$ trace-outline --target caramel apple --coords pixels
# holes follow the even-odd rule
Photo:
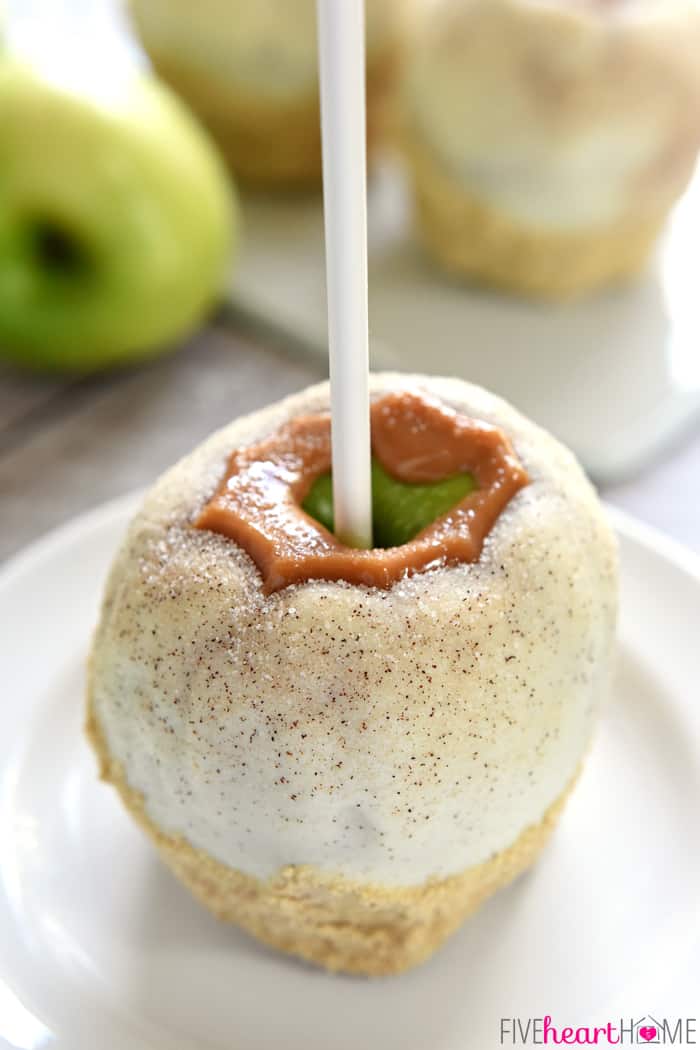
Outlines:
[[[387,374],[371,377],[376,547],[358,551],[337,541],[329,514],[330,424],[325,383],[227,426],[158,480],[132,524],[111,570],[90,662],[87,729],[101,768],[172,870],[210,910],[276,947],[333,970],[370,974],[398,973],[428,958],[481,902],[533,863],[547,839],[580,770],[609,680],[616,610],[616,546],[595,493],[570,453],[500,399],[459,380]]]
[[[200,0],[195,6],[187,0],[130,0],[129,6],[136,29],[159,75],[182,95],[212,133],[234,173],[245,182],[260,187],[288,188],[318,185],[322,177],[315,0]],[[413,0],[366,0],[366,86],[368,146],[370,156],[388,135],[391,97],[405,48]]]
[[[569,298],[630,277],[642,268],[670,210],[690,180],[700,145],[700,7],[692,0],[437,0],[423,7],[426,24],[420,29],[402,88],[404,141],[416,191],[418,220],[425,245],[440,265],[459,278],[484,282],[527,295],[555,299]]]

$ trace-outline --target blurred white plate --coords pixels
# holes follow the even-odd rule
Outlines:
[[[370,325],[373,366],[460,376],[497,391],[571,447],[597,482],[620,481],[640,470],[700,414],[700,304],[697,293],[698,235],[700,228],[700,176],[676,211],[649,270],[639,282],[569,306],[542,306],[449,282],[428,263],[412,231],[409,196],[398,169],[386,163],[371,180],[369,204]],[[280,198],[244,197],[244,242],[230,290],[231,302],[252,317],[292,335],[325,357],[326,318],[322,208],[320,197]]]
[[[266,949],[204,912],[161,866],[149,844],[123,812],[112,790],[97,782],[95,764],[81,733],[84,661],[105,571],[137,501],[133,498],[101,508],[47,537],[9,564],[0,578],[0,609],[4,722],[0,740],[0,1046],[33,1050],[273,1050],[487,1050],[500,1045],[500,1018],[552,1015],[555,1024],[584,1026],[650,1016],[669,1019],[696,1014],[700,981],[700,713],[697,657],[700,574],[691,556],[616,513],[614,518],[622,544],[621,656],[616,690],[581,782],[539,867],[489,903],[429,964],[403,977],[368,980],[329,976]]]

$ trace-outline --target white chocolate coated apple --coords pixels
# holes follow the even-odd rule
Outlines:
[[[187,0],[131,0],[131,9],[137,26],[147,48],[187,67],[200,70],[227,86],[274,99],[280,95],[307,93],[315,90],[317,81],[316,0],[202,0],[194,5]],[[393,39],[399,10],[406,0],[366,0],[367,49],[370,55]]]
[[[258,570],[247,554],[222,535],[193,529],[192,522],[219,482],[230,451],[264,437],[293,416],[328,409],[328,385],[314,387],[224,428],[159,480],[132,525],[111,571],[91,660],[91,706],[111,758],[120,763],[130,787],[142,793],[150,820],[238,870],[263,878],[289,864],[306,864],[361,880],[404,886],[462,871],[511,844],[525,828],[536,823],[572,781],[589,744],[595,716],[608,688],[616,610],[616,545],[595,494],[571,454],[503,401],[459,380],[383,374],[372,377],[372,394],[403,389],[426,393],[458,411],[502,426],[532,479],[509,503],[489,535],[478,563],[430,569],[383,591],[317,580],[264,596]]]
[[[631,216],[661,216],[679,194],[692,172],[700,140],[700,8],[696,0],[435,0],[427,5],[427,15],[405,83],[404,103],[408,132],[423,141],[448,174],[475,196],[514,220],[534,228],[557,232],[603,227]]]

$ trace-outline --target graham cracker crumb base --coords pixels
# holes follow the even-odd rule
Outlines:
[[[244,182],[262,187],[279,187],[293,189],[311,189],[320,187],[322,171],[319,98],[317,87],[305,95],[280,100],[221,88],[204,74],[160,51],[153,51],[150,56],[159,75],[185,98],[212,133],[232,171]],[[367,96],[367,140],[368,158],[387,135],[392,122],[391,111],[392,92],[402,55],[402,41],[384,47],[368,59],[366,92]]]
[[[665,215],[641,216],[637,221],[625,220],[607,227],[561,232],[527,227],[470,193],[435,162],[422,144],[406,135],[404,139],[404,150],[410,162],[415,190],[420,231],[431,255],[450,274],[534,298],[566,301],[590,292],[599,287],[629,280],[642,269],[665,221]]]
[[[147,815],[143,796],[128,785],[121,765],[111,757],[88,698],[86,734],[98,758],[100,777],[115,787],[128,811],[151,839],[167,866],[204,906],[222,920],[236,924],[267,945],[333,971],[374,976],[401,973],[427,960],[485,900],[533,864],[552,832],[577,776],[545,813],[540,823],[525,829],[509,847],[484,862],[454,876],[432,880],[417,886],[393,886],[365,883],[322,872],[312,866],[287,866],[265,881],[226,866],[179,836],[166,835]]]

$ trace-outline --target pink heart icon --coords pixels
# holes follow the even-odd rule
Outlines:
[[[639,1034],[646,1042],[650,1041],[656,1037],[657,1033],[657,1028],[653,1026],[642,1026],[639,1030]]]

